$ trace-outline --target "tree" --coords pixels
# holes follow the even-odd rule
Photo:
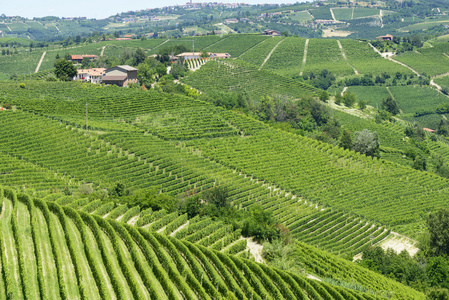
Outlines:
[[[379,146],[380,146],[378,137],[377,132],[373,132],[367,129],[363,129],[363,130],[355,133],[353,144],[353,150],[360,153],[371,156],[376,157],[380,157],[379,150]]]
[[[342,96],[338,91],[335,96],[335,104],[340,105],[343,100],[343,97]]]
[[[366,107],[367,105],[367,101],[363,100],[359,100],[358,103],[359,109],[363,111]]]
[[[449,255],[449,208],[441,208],[439,211],[429,214],[426,220],[426,224],[430,235],[430,249],[431,255],[437,256],[444,255]]]
[[[343,96],[343,103],[348,107],[352,107],[356,101],[356,99],[355,94],[349,92],[345,92]]]
[[[449,287],[449,263],[447,257],[436,256],[438,257],[433,257],[429,258],[427,268],[427,273],[431,286],[438,286]]]
[[[142,63],[138,65],[137,78],[138,78],[140,83],[146,86],[154,82],[155,69],[150,67],[150,65],[146,63]]]
[[[327,108],[322,104],[315,100],[311,102],[310,107],[310,111],[311,115],[317,124],[319,126],[320,126],[327,123],[329,119],[329,112]]]
[[[75,76],[77,75],[77,70],[76,68],[71,61],[68,61],[64,59],[60,59],[55,62],[54,67],[55,65],[55,70],[54,72],[56,76],[60,79],[65,81],[70,80]]]
[[[427,167],[427,163],[425,159],[425,158],[422,157],[418,155],[418,156],[415,157],[414,162],[412,167],[417,170],[424,171],[425,171]]]
[[[143,49],[139,47],[134,54],[133,61],[133,65],[135,66],[139,65],[139,64],[144,62],[146,58],[146,54],[144,50]]]
[[[382,108],[387,111],[393,115],[395,115],[399,114],[400,110],[399,106],[396,100],[394,99],[390,96],[387,96],[389,97],[383,99],[381,105]]]
[[[340,139],[339,146],[345,149],[345,150],[347,149],[351,150],[352,148],[352,144],[353,144],[351,135],[349,131],[348,130],[344,130]]]
[[[321,101],[326,102],[329,100],[329,96],[328,92],[323,90],[320,94],[319,97]]]

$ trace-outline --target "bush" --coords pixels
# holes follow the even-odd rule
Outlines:
[[[25,89],[26,87],[25,83],[20,83],[19,86],[20,88]]]
[[[8,109],[12,109],[13,108],[12,105],[5,103],[4,102],[2,106],[4,107],[2,108]]]

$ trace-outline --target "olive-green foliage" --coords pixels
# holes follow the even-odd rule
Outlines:
[[[68,61],[64,59],[57,59],[54,65],[55,69],[54,73],[57,77],[58,78],[65,81],[70,80],[75,76],[77,75],[77,71],[76,68],[71,61]]]
[[[374,156],[379,157],[379,145],[380,147],[379,139],[376,131],[372,132],[368,129],[364,129],[364,130],[355,133],[355,136],[353,142],[353,150],[357,152],[371,156]]]
[[[447,230],[449,227],[449,209],[445,208],[442,208],[436,212],[429,214],[426,221],[428,229],[430,233],[430,241],[431,253],[434,255],[449,255],[449,231]]]

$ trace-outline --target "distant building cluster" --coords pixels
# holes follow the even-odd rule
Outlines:
[[[115,85],[123,87],[127,86],[131,83],[138,83],[137,74],[138,69],[128,65],[121,65],[108,69],[102,68],[80,69],[78,70],[78,74],[72,80],[90,82],[96,84],[102,83],[108,85]]]

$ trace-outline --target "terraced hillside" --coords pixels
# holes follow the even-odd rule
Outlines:
[[[277,95],[279,94],[294,98],[298,98],[306,94],[313,94],[318,89],[294,79],[284,77],[263,69],[259,70],[254,66],[239,60],[227,61],[211,61],[202,66],[200,70],[183,79],[184,82],[202,91],[207,92],[214,90],[234,91],[238,92],[243,91],[247,92],[251,96],[259,97],[263,95]]]
[[[17,195],[10,190],[1,189],[2,202],[0,247],[1,253],[1,272],[0,289],[3,295],[28,299],[59,299],[74,298],[105,299],[282,299],[380,299],[382,295],[358,292],[268,267],[264,265],[211,250],[205,247],[100,217],[66,206],[31,198],[21,194]],[[395,299],[422,299],[423,295],[408,288],[389,285]],[[22,232],[32,232],[25,236]]]
[[[283,204],[286,195],[298,197],[306,202],[318,203],[341,209],[345,213],[354,212],[363,218],[379,222],[362,236],[356,235],[363,240],[354,240],[352,250],[360,251],[359,246],[366,244],[370,233],[382,236],[382,224],[390,226],[406,226],[420,223],[428,210],[440,207],[445,202],[446,179],[362,156],[305,138],[271,129],[264,124],[234,112],[214,108],[207,104],[181,97],[173,97],[135,91],[128,91],[134,97],[124,100],[128,105],[120,112],[117,104],[100,95],[102,90],[109,92],[109,88],[85,87],[80,86],[79,100],[58,102],[58,106],[45,106],[45,98],[40,100],[39,91],[47,91],[47,97],[62,97],[62,93],[52,84],[40,84],[34,90],[14,91],[6,89],[6,96],[17,105],[32,112],[70,114],[84,119],[83,97],[89,97],[92,104],[92,114],[101,117],[98,122],[100,132],[87,132],[53,119],[20,112],[7,112],[0,115],[1,121],[10,125],[2,134],[1,151],[65,177],[69,183],[84,182],[93,182],[95,186],[110,186],[121,180],[132,189],[160,186],[162,190],[174,194],[182,194],[189,189],[205,189],[217,184],[228,185],[233,202],[241,208],[259,203],[272,208],[276,217],[283,220],[293,230],[301,224],[299,216],[288,217]],[[113,119],[107,120],[105,112],[116,113],[127,117],[130,123],[125,124]],[[210,122],[215,122],[213,128],[208,128],[198,113],[210,115]],[[116,99],[125,96],[127,91],[117,89]],[[337,248],[344,243],[339,240],[332,248]],[[292,207],[301,207],[303,203],[297,202]],[[59,154],[43,156],[42,152]],[[176,109],[184,106],[196,109]],[[294,230],[298,233],[308,228]],[[38,128],[49,128],[45,132]]]
[[[131,131],[105,134],[88,133],[53,120],[24,113],[15,112],[0,115],[3,121],[11,124],[9,132],[2,137],[4,141],[11,140],[14,135],[14,141],[4,144],[2,151],[12,155],[21,155],[19,162],[24,161],[32,167],[44,170],[52,177],[62,179],[50,187],[62,187],[68,184],[76,185],[82,182],[92,182],[94,186],[107,187],[120,182],[133,189],[139,189],[157,186],[163,191],[179,196],[190,190],[203,190],[220,183],[228,186],[230,196],[235,206],[242,208],[257,204],[270,211],[297,236],[303,238],[314,229],[318,229],[322,225],[329,222],[328,226],[319,229],[322,234],[318,236],[313,235],[307,236],[312,244],[319,244],[322,239],[331,234],[330,228],[336,229],[342,227],[344,219],[350,221],[351,226],[343,226],[328,245],[328,249],[344,249],[343,252],[359,253],[369,242],[370,235],[380,241],[388,235],[388,231],[379,224],[345,214],[331,214],[314,205],[289,194],[268,183],[259,181],[209,160],[192,152],[190,148],[176,147],[168,141],[174,138],[170,130],[166,136],[162,130],[158,134],[160,138]],[[254,126],[266,127],[248,118],[205,105],[200,111],[216,112],[214,116],[229,126],[238,126],[237,132],[254,133],[258,130]],[[176,138],[198,138],[228,136],[217,131],[213,135],[205,134],[197,123],[197,133]],[[182,123],[183,118],[178,118],[178,133],[195,119],[187,114],[186,123]],[[17,187],[34,188],[37,182],[28,183],[18,181]],[[21,176],[16,164],[11,164],[7,170],[17,173]],[[2,179],[2,183],[7,184],[9,178],[6,174]],[[56,156],[52,155],[42,156],[43,152],[50,153],[61,153]],[[186,114],[186,110],[178,110],[176,114]],[[38,128],[45,128],[51,133],[43,132]],[[136,125],[142,127],[143,122],[139,121]],[[153,117],[159,118],[159,113],[154,113]],[[22,132],[25,123],[26,133]],[[151,115],[145,116],[151,121]],[[196,107],[194,114],[199,113]]]

